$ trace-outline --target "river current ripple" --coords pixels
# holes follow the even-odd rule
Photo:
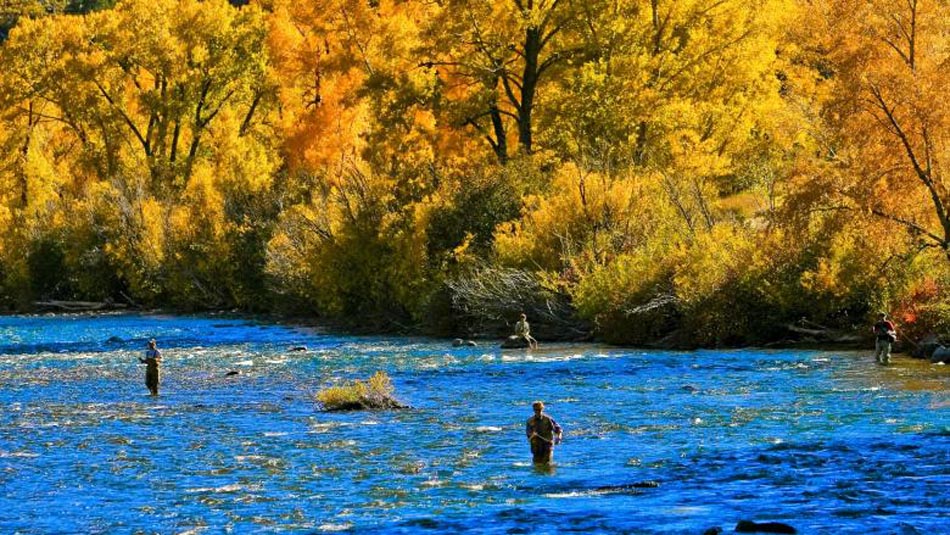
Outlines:
[[[950,375],[947,368],[899,357],[890,368],[876,367],[869,353],[768,350],[662,352],[583,345],[544,345],[538,351],[501,350],[490,344],[454,349],[447,340],[341,336],[310,329],[222,318],[139,315],[0,317],[0,533],[457,533],[698,533],[717,525],[730,532],[740,519],[784,522],[804,533],[950,533]],[[339,381],[367,377],[379,369],[391,375],[399,397],[414,409],[396,412],[323,413],[314,401],[315,391]],[[532,468],[522,429],[534,399],[543,399],[566,432],[551,471]],[[157,398],[148,397],[138,359],[149,337],[156,337],[164,353],[162,392]]]

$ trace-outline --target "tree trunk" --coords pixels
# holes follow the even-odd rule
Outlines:
[[[509,158],[508,154],[506,133],[500,111],[497,105],[492,105],[489,111],[495,138],[492,143],[492,147],[499,161],[502,165],[506,164]]]
[[[525,62],[522,79],[521,100],[518,110],[518,118],[519,140],[520,149],[526,154],[531,154],[533,149],[532,128],[532,112],[539,75],[539,57],[542,45],[541,30],[530,26],[525,33],[525,45],[524,50]]]

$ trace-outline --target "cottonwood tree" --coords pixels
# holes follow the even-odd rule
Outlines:
[[[583,38],[585,22],[589,20],[588,10],[598,10],[596,5],[562,0],[508,0],[497,2],[478,0],[453,0],[443,4],[427,25],[426,46],[420,50],[420,64],[437,69],[450,114],[449,122],[455,126],[472,128],[487,141],[500,163],[506,163],[512,154],[509,140],[510,130],[515,133],[518,153],[530,154],[536,150],[536,111],[541,104],[546,86],[550,84],[558,70],[569,63],[579,61],[589,52]]]
[[[943,101],[950,90],[950,31],[950,4],[940,1],[903,0],[899,2],[837,0],[819,3],[818,22],[826,24],[826,30],[814,34],[829,36],[818,43],[827,52],[825,59],[833,72],[834,91],[827,101],[823,114],[827,128],[819,131],[827,161],[834,171],[814,176],[813,185],[833,194],[815,197],[824,208],[874,216],[905,230],[923,248],[939,248],[950,260],[950,186],[947,162],[950,157],[950,116]]]
[[[265,192],[276,164],[269,151],[270,135],[264,120],[273,109],[274,87],[268,80],[263,12],[253,7],[238,9],[223,1],[129,0],[83,17],[64,15],[20,20],[0,52],[5,69],[0,78],[5,138],[20,156],[5,168],[16,192],[9,202],[15,216],[38,220],[25,209],[34,206],[72,215],[45,226],[73,236],[61,244],[72,251],[65,256],[79,273],[86,258],[96,257],[111,268],[132,292],[152,296],[174,285],[173,295],[199,302],[207,297],[209,305],[233,302],[233,291],[214,287],[233,277],[215,272],[217,266],[234,266],[241,261],[215,263],[209,259],[235,257],[250,228],[243,226],[251,206],[246,191]]]

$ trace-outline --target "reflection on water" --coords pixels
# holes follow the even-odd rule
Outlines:
[[[740,519],[787,522],[803,533],[905,533],[950,531],[950,373],[947,368],[901,358],[890,368],[876,367],[869,354],[778,351],[649,352],[578,345],[549,346],[529,352],[478,347],[452,348],[449,341],[335,336],[312,330],[216,318],[114,315],[0,318],[0,533],[442,532],[517,533],[546,531],[581,532],[696,533],[717,525],[729,532]],[[317,411],[313,392],[340,379],[365,378],[378,369],[390,373],[400,397],[415,408],[400,412],[327,414]],[[522,429],[534,399],[543,399],[566,432],[552,468],[533,467]],[[139,357],[148,338],[157,337],[166,357],[161,396],[149,398]]]

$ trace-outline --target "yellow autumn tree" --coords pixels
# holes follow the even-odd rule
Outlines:
[[[940,100],[950,87],[945,73],[950,56],[950,37],[946,36],[950,7],[944,3],[909,1],[900,3],[874,2],[861,3],[829,2],[822,4],[824,17],[837,38],[828,43],[828,58],[835,73],[835,96],[828,104],[828,116],[837,136],[828,140],[826,147],[833,163],[841,172],[827,175],[841,181],[832,185],[842,207],[884,218],[913,235],[920,245],[950,251],[950,190],[946,181],[945,159],[950,152],[950,114]]]
[[[43,204],[63,214],[61,226],[44,224],[45,229],[60,232],[58,244],[67,272],[81,277],[90,262],[115,275],[115,281],[99,292],[128,292],[133,299],[159,299],[216,305],[243,300],[234,291],[206,292],[209,283],[229,285],[213,270],[194,275],[197,255],[212,255],[233,266],[240,261],[229,241],[243,241],[248,191],[266,192],[278,161],[273,152],[273,133],[262,120],[273,110],[275,88],[268,80],[262,11],[253,7],[238,9],[224,1],[204,2],[170,0],[155,2],[131,0],[83,17],[65,15],[20,21],[1,49],[6,70],[2,79],[5,124],[20,143],[21,163],[45,159],[57,167],[52,191],[59,205]],[[190,219],[188,226],[233,229],[207,236],[202,247],[176,245],[175,239],[195,236],[170,227],[172,214],[181,205],[195,204],[193,179],[204,185],[213,172],[214,210],[199,202],[195,207],[205,219]],[[13,174],[15,197],[24,206],[38,200],[43,181],[41,168],[20,166]],[[20,206],[13,206],[25,218],[33,217]],[[54,135],[56,147],[41,142]]]
[[[832,0],[813,4],[807,12],[809,33],[799,33],[802,63],[810,68],[820,87],[805,86],[801,92],[813,91],[818,108],[807,127],[818,148],[819,160],[799,168],[786,212],[802,228],[834,228],[827,257],[807,271],[802,282],[813,288],[823,287],[829,292],[849,291],[863,296],[864,315],[902,303],[910,322],[914,316],[936,317],[917,306],[908,305],[908,295],[927,296],[933,306],[940,307],[938,292],[919,289],[944,287],[950,282],[935,268],[930,275],[920,273],[920,264],[946,262],[950,233],[945,162],[950,144],[950,117],[941,99],[948,88],[945,73],[950,54],[947,26],[950,7],[941,2],[855,2]]]
[[[285,288],[296,288],[304,306],[313,306],[321,313],[385,323],[413,321],[422,315],[428,266],[425,232],[429,209],[440,175],[434,153],[439,142],[431,110],[419,104],[426,101],[434,88],[434,78],[413,63],[412,49],[418,45],[417,24],[427,8],[425,3],[340,1],[321,5],[275,2],[271,19],[271,43],[279,70],[287,74],[281,78],[287,160],[290,164],[288,179],[297,194],[282,218],[280,229],[269,246],[269,274]]]
[[[500,2],[454,0],[440,5],[426,25],[426,44],[420,51],[420,64],[434,69],[440,82],[444,116],[447,126],[467,130],[487,142],[500,163],[505,163],[515,153],[531,154],[536,151],[537,110],[542,108],[547,89],[568,64],[581,64],[592,52],[585,41],[592,15],[604,7],[597,3],[578,4],[556,0],[508,0]]]

